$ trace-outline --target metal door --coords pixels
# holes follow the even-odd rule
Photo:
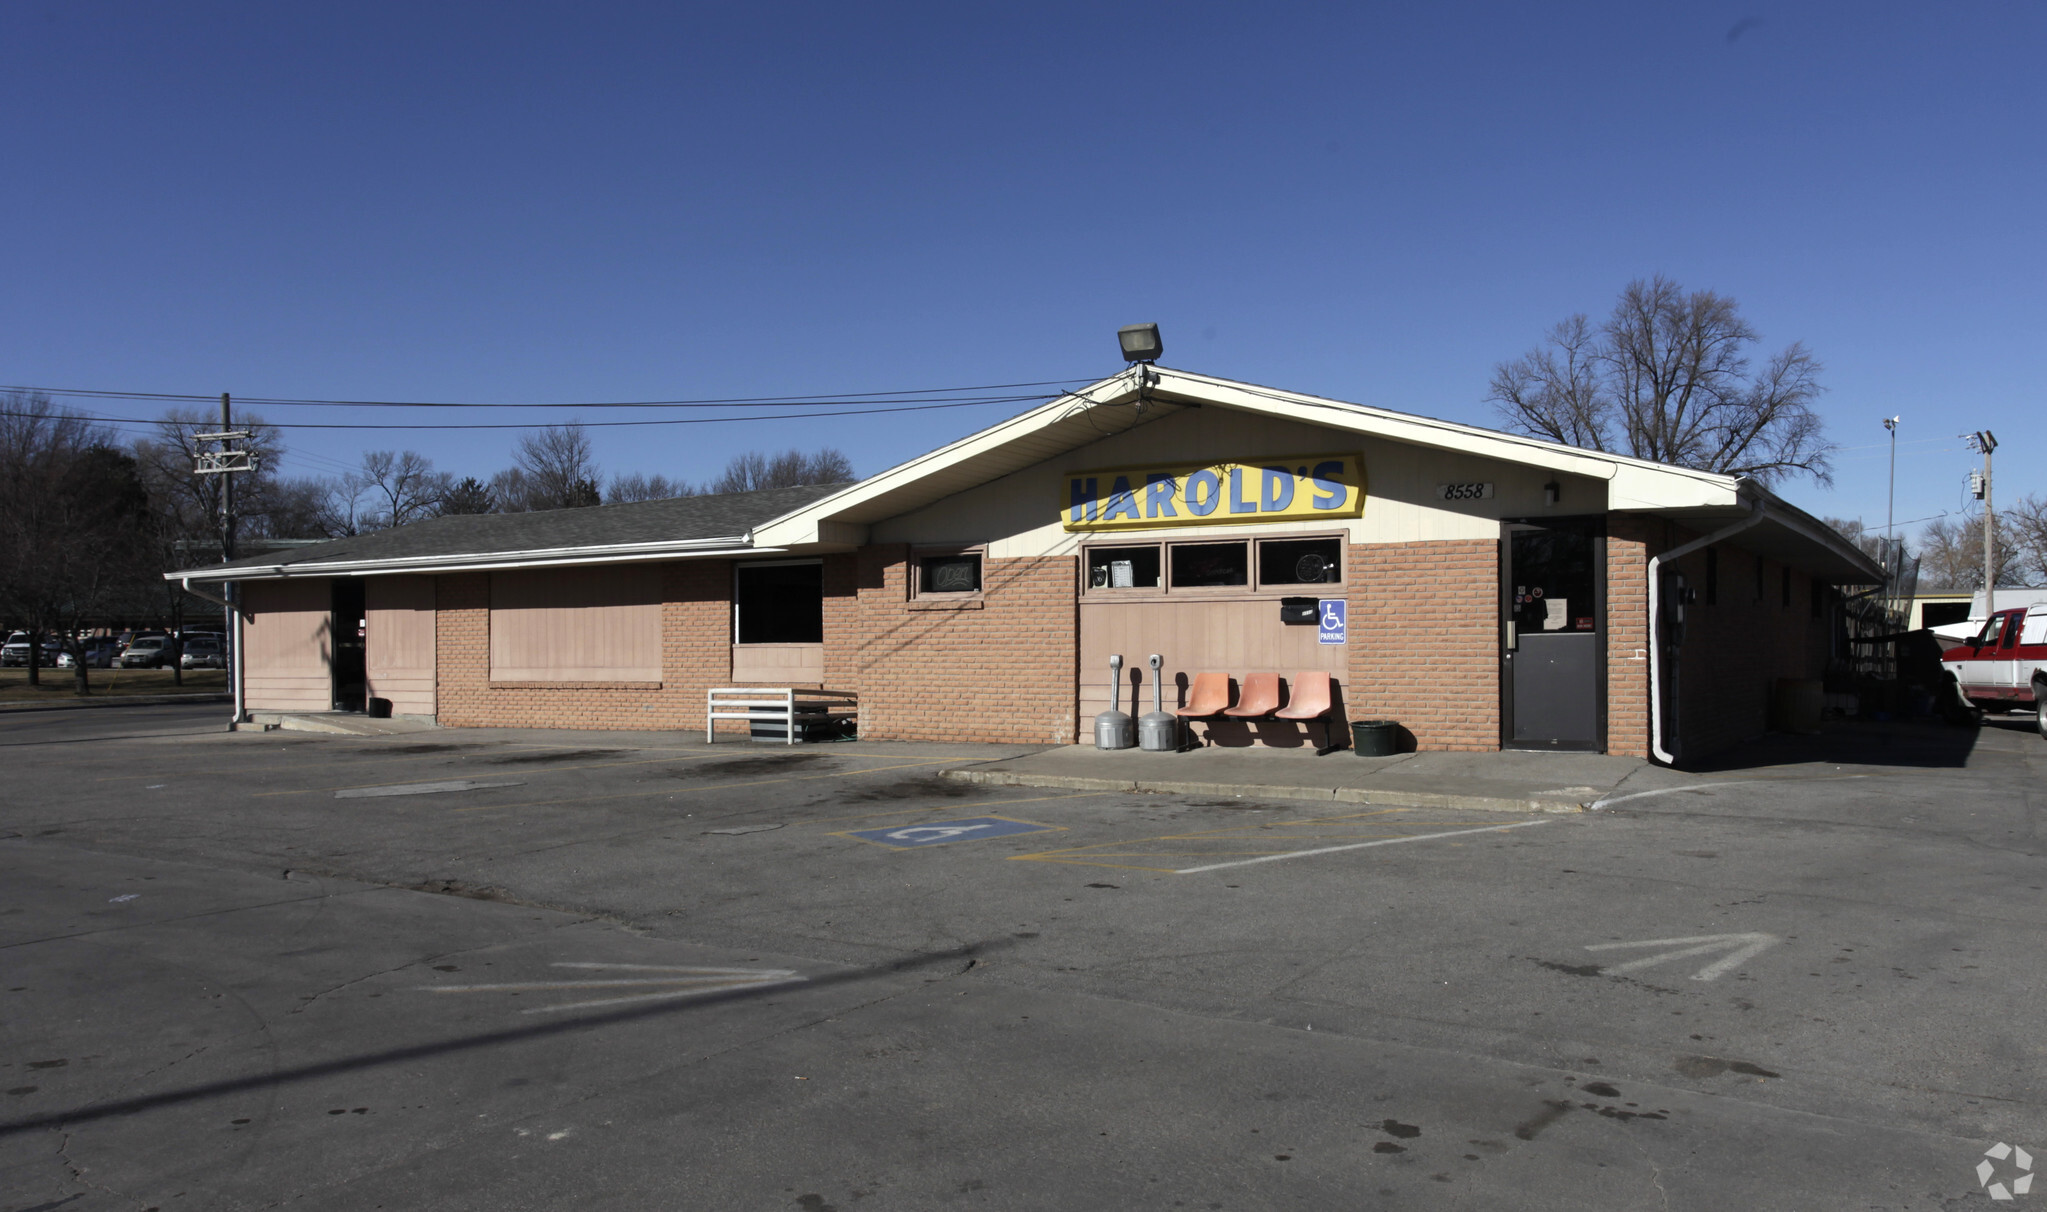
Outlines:
[[[1600,751],[1604,748],[1604,543],[1599,519],[1507,525],[1503,546],[1502,607],[1502,745],[1507,748]]]

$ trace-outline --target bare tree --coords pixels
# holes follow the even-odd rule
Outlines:
[[[573,421],[565,425],[550,426],[520,438],[514,449],[514,465],[524,509],[551,509],[586,506],[600,504],[599,473],[586,429],[579,423]],[[513,506],[508,492],[501,492],[502,507],[509,510]],[[514,483],[508,480],[505,487],[512,488]]]
[[[1891,566],[1893,548],[1899,556],[1905,555],[1902,540],[1887,540],[1880,531],[1868,529],[1861,521],[1829,517],[1822,519],[1826,524],[1851,542],[1864,554],[1874,561],[1887,567]]]
[[[761,452],[748,452],[732,457],[721,477],[709,486],[708,491],[714,493],[742,492],[802,485],[846,482],[854,478],[853,466],[846,455],[835,448],[823,448],[809,455],[794,449],[772,456]]]
[[[622,503],[669,499],[700,494],[701,490],[681,480],[671,480],[660,474],[650,476],[636,472],[613,477],[605,496],[607,503]]]
[[[1928,590],[1942,589],[1955,592],[1981,590],[1983,581],[1983,548],[1982,515],[1980,511],[1972,516],[1940,518],[1923,527],[1920,537],[1920,586]],[[2018,545],[2014,540],[2006,515],[2001,513],[1995,532],[1995,580],[1998,587],[2023,585],[2025,566]]]
[[[1753,371],[1748,350],[1760,339],[1732,299],[1709,291],[1687,292],[1661,275],[1627,285],[1609,318],[1595,330],[1581,313],[1551,328],[1544,345],[1496,367],[1488,395],[1510,427],[1535,437],[1771,483],[1788,475],[1807,474],[1823,485],[1831,483],[1831,451],[1812,406],[1823,390],[1817,378],[1822,367],[1800,343],[1793,343]]]
[[[2031,495],[2022,499],[1999,516],[1998,533],[2013,545],[2017,553],[2016,561],[2024,578],[2036,585],[2047,584],[2047,496]]]
[[[369,502],[362,514],[363,529],[387,529],[437,515],[451,486],[451,477],[434,469],[431,460],[416,452],[369,451],[364,454],[360,468],[350,477]]]

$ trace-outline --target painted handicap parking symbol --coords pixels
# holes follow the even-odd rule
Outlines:
[[[1061,827],[997,817],[980,817],[953,821],[844,832],[839,835],[894,848],[912,848],[961,841],[978,840],[1045,831],[1055,831]]]

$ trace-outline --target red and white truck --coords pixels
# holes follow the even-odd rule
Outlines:
[[[1942,652],[1942,667],[1953,676],[1960,694],[1972,705],[1993,713],[2033,707],[2042,737],[2047,737],[2047,682],[2047,604],[1998,611],[1986,618],[1974,636]]]

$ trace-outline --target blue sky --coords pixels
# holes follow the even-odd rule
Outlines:
[[[1842,451],[1835,491],[1788,485],[1801,505],[1883,523],[1886,415],[1901,414],[1896,517],[1903,521],[1963,507],[1967,428],[1998,431],[2000,501],[2042,490],[2043,397],[2047,3],[1233,5],[121,4],[13,0],[0,8],[0,160],[10,171],[0,198],[0,383],[285,397],[526,403],[814,394],[1093,377],[1116,371],[1115,327],[1157,320],[1173,366],[1482,424],[1489,373],[1574,310],[1602,315],[1628,279],[1658,273],[1736,297],[1770,349],[1803,339],[1826,365],[1823,412]],[[602,431],[603,467],[704,479],[737,450],[837,444],[865,475],[1007,415],[988,406],[887,416]],[[417,448],[454,472],[486,475],[508,462],[511,433],[297,432],[287,474],[330,474],[371,447]],[[269,420],[405,420],[389,412],[271,408]],[[99,403],[109,415],[150,415],[142,404]],[[462,420],[534,420],[526,412],[463,414]]]

